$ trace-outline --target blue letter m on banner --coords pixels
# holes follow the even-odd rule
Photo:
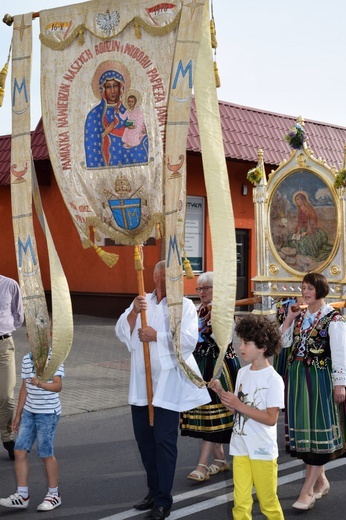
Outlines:
[[[173,238],[172,235],[169,240],[169,248],[167,258],[167,267],[169,267],[171,258],[171,253],[174,253],[175,252],[178,262],[179,265],[181,265],[181,256],[180,256],[178,247],[176,235],[175,234]]]
[[[35,265],[37,264],[37,260],[36,260],[30,236],[29,235],[26,242],[24,245],[20,238],[18,238],[18,259],[19,267],[20,269],[23,265],[23,253],[26,254],[29,248],[33,264]]]
[[[189,74],[189,88],[191,89],[193,84],[192,79],[192,61],[190,60],[187,65],[185,69],[183,66],[181,61],[180,59],[178,66],[174,79],[172,89],[176,89],[179,78],[180,72],[184,78],[187,73]]]

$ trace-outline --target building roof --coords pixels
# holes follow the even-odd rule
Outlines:
[[[257,152],[260,147],[264,152],[264,162],[274,166],[279,164],[290,155],[291,148],[284,140],[284,136],[296,122],[300,114],[295,117],[243,106],[223,101],[219,101],[221,124],[226,158],[250,162],[257,162]],[[343,157],[344,145],[346,141],[346,127],[337,126],[326,123],[309,120],[305,120],[305,129],[308,139],[308,144],[317,158],[323,158],[329,166],[341,167]],[[196,109],[193,103],[191,112],[187,147],[187,151],[200,152],[200,144]]]
[[[297,117],[290,116],[234,104],[229,102],[219,101],[219,105],[225,153],[227,159],[256,163],[258,149],[262,148],[264,152],[264,160],[267,165],[278,166],[290,153],[290,148],[283,137],[296,121]],[[308,139],[308,143],[316,158],[323,158],[329,166],[341,167],[346,136],[346,127],[337,126],[311,120],[305,120],[305,128]],[[10,151],[11,135],[0,136],[0,185],[6,185],[10,183]],[[41,118],[35,130],[31,132],[32,153],[35,161],[45,160],[49,158]],[[187,143],[187,151],[201,153],[196,107],[193,98],[192,102]]]

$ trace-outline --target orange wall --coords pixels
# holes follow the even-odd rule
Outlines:
[[[254,289],[250,279],[256,275],[256,256],[254,240],[255,235],[254,230],[254,209],[252,195],[252,186],[250,182],[246,180],[246,175],[251,166],[247,163],[238,162],[227,160],[227,166],[229,177],[233,211],[234,215],[235,229],[248,229],[250,242],[249,251],[249,281],[248,294]],[[191,196],[206,196],[202,164],[202,157],[198,154],[188,154],[187,167],[187,194]],[[210,230],[208,224],[208,209],[206,204],[205,252],[205,271],[213,270],[213,265],[212,250]],[[185,280],[186,294],[195,294],[195,288],[196,280]],[[247,185],[247,195],[242,195],[242,186]]]
[[[105,251],[116,252],[120,257],[118,262],[113,268],[109,268],[96,253],[93,248],[83,249],[79,236],[61,196],[60,191],[53,176],[51,186],[41,186],[40,189],[43,206],[51,233],[69,285],[70,291],[75,292],[120,293],[137,293],[137,283],[136,276],[128,267],[134,264],[132,247],[105,247]],[[10,187],[0,187],[0,216],[3,228],[0,258],[0,273],[18,280],[16,266],[14,242],[11,217],[11,202]],[[45,290],[50,290],[48,256],[43,233],[34,212],[34,225],[42,279]],[[148,291],[153,287],[152,280],[152,267],[160,258],[159,248],[150,246],[150,253],[146,254],[146,271],[144,271],[144,281]]]
[[[105,250],[119,255],[119,260],[113,268],[109,268],[99,257],[92,248],[83,249],[78,234],[62,198],[54,176],[52,176],[51,185],[40,187],[43,206],[56,248],[66,275],[71,292],[112,293],[137,293],[137,282],[134,269],[128,268],[134,265],[132,247],[122,246],[105,247]],[[252,187],[246,180],[246,174],[249,168],[249,163],[227,161],[232,197],[232,201],[236,228],[248,229],[250,233],[249,279],[255,275],[254,218],[254,211],[252,199]],[[2,226],[2,245],[0,255],[0,274],[18,279],[17,274],[11,216],[10,187],[0,187],[0,215]],[[187,167],[187,194],[191,196],[206,196],[201,159],[200,154],[188,154]],[[156,246],[144,246],[144,280],[145,288],[148,292],[153,288],[152,277],[152,268],[161,257],[161,239]],[[34,217],[35,233],[36,237],[43,283],[46,290],[50,290],[48,259],[44,236],[36,217]],[[208,224],[208,208],[206,206],[205,270],[212,270],[212,255],[210,231]],[[195,294],[196,276],[194,280],[185,280],[185,294]],[[241,194],[243,184],[247,185],[249,191],[245,197]],[[249,281],[249,295],[252,287]]]

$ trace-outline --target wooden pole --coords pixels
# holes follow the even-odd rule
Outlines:
[[[154,410],[152,402],[153,396],[150,359],[149,342],[143,342],[144,359],[145,365],[145,370],[147,393],[148,402],[149,418],[149,422],[150,426],[154,426]],[[143,275],[143,270],[144,270],[140,253],[140,246],[136,244],[134,255],[135,263],[135,267],[137,274],[138,295],[145,296],[144,284]],[[141,324],[142,328],[147,327],[146,311],[142,309],[141,314]]]
[[[259,296],[257,297],[252,297],[239,300],[236,300],[235,305],[236,307],[241,306],[245,306],[252,305],[256,303],[261,303],[262,299],[263,298]]]
[[[3,22],[4,23],[9,26],[12,26],[14,19],[14,17],[9,14],[5,14],[2,20]],[[39,12],[33,12],[32,15],[32,19],[38,18],[40,16]]]

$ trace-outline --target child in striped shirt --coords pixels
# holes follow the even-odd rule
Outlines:
[[[54,454],[54,443],[57,426],[61,412],[61,406],[59,394],[62,388],[62,379],[64,375],[64,368],[62,364],[49,381],[45,382],[36,376],[32,354],[28,353],[23,357],[21,374],[22,384],[19,394],[17,410],[12,425],[13,432],[18,433],[14,447],[17,484],[17,492],[7,498],[0,499],[0,505],[9,508],[24,509],[28,507],[30,498],[28,488],[28,479],[29,467],[27,459],[27,455],[31,450],[36,439],[38,456],[42,458],[45,467],[48,484],[48,491],[42,503],[37,506],[37,511],[50,511],[61,505],[61,499],[58,489],[58,466]]]

